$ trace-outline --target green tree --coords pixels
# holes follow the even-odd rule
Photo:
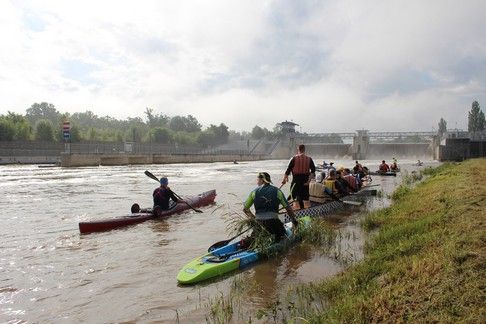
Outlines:
[[[468,130],[469,132],[482,131],[485,129],[485,116],[480,107],[478,101],[473,101],[471,110],[468,115]]]
[[[268,130],[264,129],[257,125],[255,126],[254,126],[251,133],[251,137],[252,139],[256,139],[258,140],[264,138],[268,132]]]
[[[153,109],[147,107],[145,111],[145,115],[147,116],[147,123],[150,128],[159,127],[165,127],[168,123],[170,118],[166,115],[162,114],[155,114]]]
[[[200,131],[202,126],[201,125],[197,120],[196,118],[191,115],[186,116],[188,117],[180,116],[175,116],[170,119],[169,124],[169,128],[174,131],[196,132]]]
[[[170,143],[172,138],[170,130],[166,128],[162,127],[157,127],[151,130],[151,135],[155,143],[167,144]]]
[[[35,131],[35,138],[36,140],[47,141],[53,141],[54,139],[54,132],[52,124],[50,120],[45,119],[41,119],[36,122]]]
[[[194,116],[190,115],[189,114],[186,118],[185,116],[185,131],[190,132],[197,132],[201,131],[202,127],[202,126]]]
[[[72,124],[71,126],[70,133],[70,141],[73,142],[80,142],[82,139],[82,137],[80,129],[76,124]]]
[[[50,121],[52,125],[57,125],[61,117],[61,115],[57,110],[54,105],[46,102],[39,103],[35,103],[31,105],[31,107],[26,110],[26,117],[32,125],[36,124],[38,120],[45,119]]]
[[[92,127],[91,126],[88,132],[87,137],[89,141],[96,141],[97,139],[97,134],[96,130]]]
[[[447,122],[442,118],[441,118],[438,124],[438,133],[439,137],[442,137],[447,131]]]
[[[140,143],[143,136],[143,132],[140,126],[132,125],[129,129],[127,133],[126,137],[128,141],[133,142]]]
[[[15,126],[13,123],[2,116],[1,118],[0,116],[0,141],[11,141],[14,139],[15,133]]]
[[[219,144],[223,144],[227,143],[229,137],[229,133],[228,128],[224,123],[222,123],[218,126],[211,124],[207,131],[213,134],[214,134],[214,144],[218,145]]]
[[[14,140],[29,140],[31,136],[32,132],[32,128],[27,119],[23,116],[19,114],[16,114],[12,112],[8,112],[8,113],[4,118],[12,123],[15,129]]]

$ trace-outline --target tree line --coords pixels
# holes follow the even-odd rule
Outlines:
[[[26,111],[25,115],[9,112],[4,115],[0,115],[0,141],[33,140],[59,142],[64,140],[62,126],[64,121],[69,121],[71,126],[70,137],[70,142],[92,141],[153,143],[208,146],[224,144],[230,140],[265,139],[278,139],[286,136],[278,123],[272,130],[255,125],[250,132],[238,132],[230,130],[223,122],[218,125],[212,124],[204,129],[198,120],[193,115],[181,116],[171,116],[161,113],[157,113],[151,108],[146,108],[144,115],[145,119],[138,117],[119,120],[109,116],[100,117],[88,110],[84,112],[71,113],[60,113],[52,103],[43,102],[32,104]],[[473,101],[471,110],[468,114],[468,132],[484,131],[486,125],[485,116],[480,107],[478,101]],[[441,117],[438,126],[438,133],[441,137],[447,131],[447,122]],[[335,133],[323,141],[331,143],[343,143],[342,139]],[[409,138],[408,143],[420,140]]]
[[[9,112],[4,115],[0,115],[0,141],[23,141],[34,140],[54,142],[64,141],[62,126],[65,121],[70,121],[70,142],[93,141],[150,143],[193,145],[218,145],[226,143],[231,139],[250,139],[277,138],[283,135],[280,129],[277,125],[273,132],[256,125],[251,132],[238,132],[230,130],[223,122],[218,125],[212,124],[204,129],[199,121],[193,115],[181,116],[171,116],[161,113],[157,113],[151,108],[147,108],[144,112],[144,119],[138,117],[121,120],[107,116],[101,117],[90,111],[72,113],[60,113],[52,103],[43,102],[32,104],[26,111],[25,115]]]

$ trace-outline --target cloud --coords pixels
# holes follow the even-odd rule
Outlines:
[[[153,1],[132,2],[96,1],[71,2],[61,1],[0,1],[0,34],[5,50],[0,51],[0,115],[8,110],[23,113],[33,102],[52,102],[60,112],[78,112],[90,109],[98,115],[110,115],[117,118],[142,116],[146,106],[170,115],[193,115],[205,125],[224,123],[234,130],[249,130],[257,124],[269,128],[284,120],[294,120],[306,132],[345,132],[363,128],[374,130],[431,130],[443,116],[451,127],[467,128],[467,113],[473,100],[486,102],[486,31],[483,27],[484,1],[345,1],[179,1]]]

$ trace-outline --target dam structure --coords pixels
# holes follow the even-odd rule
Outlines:
[[[212,146],[145,143],[117,142],[82,142],[76,143],[21,141],[0,142],[0,164],[54,164],[65,167],[108,165],[125,165],[148,164],[230,162],[278,159],[287,159],[295,155],[297,145],[305,144],[307,153],[312,157],[340,158],[356,160],[373,159],[388,159],[392,157],[413,159],[458,160],[486,155],[486,134],[480,134],[473,138],[465,131],[452,131],[441,138],[436,132],[372,132],[368,130],[358,130],[354,132],[338,133],[300,133],[295,131],[295,123],[288,122],[287,126],[278,138],[248,139],[235,140],[222,145]]]

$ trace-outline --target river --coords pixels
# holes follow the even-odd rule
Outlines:
[[[0,228],[0,322],[169,322],[180,321],[205,322],[206,310],[204,306],[220,295],[228,292],[235,277],[243,276],[244,280],[256,282],[262,289],[249,299],[254,307],[263,306],[288,285],[315,280],[333,275],[342,269],[342,264],[331,257],[297,248],[287,254],[209,283],[186,287],[177,285],[176,276],[181,267],[191,259],[202,254],[212,243],[230,237],[227,228],[228,220],[241,213],[242,202],[255,186],[257,171],[268,171],[275,183],[279,183],[288,161],[283,160],[229,163],[117,166],[74,168],[42,168],[35,165],[0,166],[0,204],[2,224]],[[109,232],[79,235],[78,222],[88,220],[119,216],[129,213],[132,203],[137,202],[143,207],[151,207],[151,193],[158,184],[144,175],[144,170],[149,170],[157,176],[168,176],[171,188],[181,196],[195,194],[214,188],[217,192],[216,204],[202,208],[203,213],[188,212],[162,220],[154,220]],[[339,243],[353,258],[360,259],[363,234],[354,221],[368,209],[377,208],[387,205],[387,198],[369,200],[368,204],[357,213],[341,212],[331,218],[332,222],[350,235]],[[373,184],[380,184],[383,191],[388,194],[399,183],[401,176],[393,177],[373,177]],[[414,161],[399,161],[402,170],[415,171]],[[334,165],[353,166],[353,161],[338,161]],[[362,161],[375,170],[379,161]],[[288,194],[289,184],[282,188]],[[425,165],[431,165],[433,161],[425,161]]]

